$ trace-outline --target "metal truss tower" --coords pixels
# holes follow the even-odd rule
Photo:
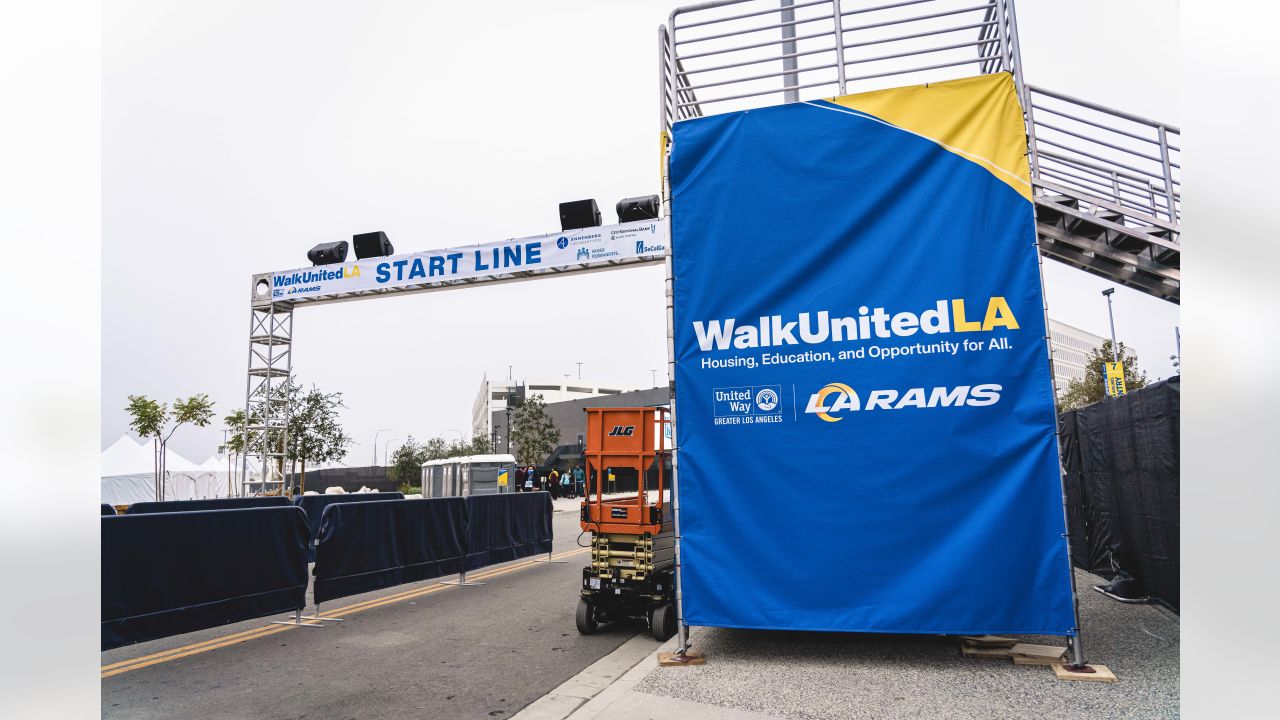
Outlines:
[[[270,286],[255,284],[251,304],[244,428],[246,443],[243,459],[241,495],[247,493],[252,471],[258,477],[253,481],[261,485],[261,492],[283,491],[285,482],[284,469],[288,444],[289,407],[287,401],[287,385],[291,373],[293,322],[293,307],[291,303],[271,302]]]

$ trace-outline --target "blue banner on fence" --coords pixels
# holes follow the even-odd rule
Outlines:
[[[307,530],[304,513],[291,506],[101,517],[101,649],[105,649],[302,608],[308,583],[306,553]]]
[[[467,546],[466,569],[471,570],[528,556],[550,552],[552,548],[552,532],[551,521],[553,509],[550,493],[545,492],[467,496]]]
[[[467,511],[462,497],[334,504],[325,509],[316,552],[314,599],[317,604],[331,599],[456,573],[462,569]]]
[[[671,159],[683,612],[692,625],[777,629],[936,633],[1075,633],[1036,242],[1020,109],[1009,75],[991,76],[687,120],[675,124]]]
[[[290,499],[280,496],[219,498],[173,501],[147,501],[135,503],[128,507],[127,514],[134,515],[138,514],[172,512],[186,512],[204,510],[236,509],[254,507],[277,507],[290,505]]]

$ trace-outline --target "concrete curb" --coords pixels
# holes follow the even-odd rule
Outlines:
[[[597,661],[547,694],[532,703],[513,716],[513,720],[564,720],[602,693],[618,683],[632,669],[653,654],[659,643],[646,632],[635,636],[608,655]]]
[[[653,650],[607,687],[562,720],[651,720],[658,717],[677,718],[697,718],[701,720],[785,720],[777,716],[728,708],[634,691],[636,685],[658,667],[657,656],[659,652],[674,652],[678,639],[674,637]],[[671,668],[671,672],[685,672],[685,668]],[[649,640],[650,647],[657,643]]]

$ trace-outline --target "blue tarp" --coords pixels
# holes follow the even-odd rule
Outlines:
[[[854,110],[858,102],[807,102],[677,122],[670,160],[683,608],[691,625],[772,629],[957,634],[1005,633],[1070,635],[1075,633],[1033,212],[1025,177],[1025,140],[1011,78],[1003,76],[910,89],[918,96],[940,101],[932,114],[910,108],[880,117]],[[1001,137],[978,137],[1022,164],[1014,172],[952,145],[999,130]],[[926,136],[929,126],[951,117],[960,127],[946,143]],[[898,127],[899,117],[918,120],[923,130]],[[978,88],[991,99],[966,100],[967,88]]]
[[[117,514],[114,507],[110,504],[102,503],[101,506],[101,516],[115,515]]]
[[[316,553],[314,597],[317,604],[334,598],[457,573],[462,569],[467,508],[462,497],[335,504],[325,509]]]
[[[302,608],[308,583],[306,555],[307,529],[305,515],[295,507],[274,507],[101,517],[101,584],[102,650]]]
[[[548,492],[535,492],[466,497],[466,503],[468,508],[466,569],[470,570],[552,551],[552,502]]]
[[[289,499],[281,496],[222,498],[173,501],[152,501],[135,503],[129,506],[126,513],[132,515],[149,513],[182,512],[209,510],[236,509],[254,507],[278,507],[291,505]]]

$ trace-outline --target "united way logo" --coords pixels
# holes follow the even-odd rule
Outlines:
[[[588,248],[584,247],[580,247],[577,251],[576,256],[576,260],[590,260],[590,253]]]
[[[557,239],[556,244],[557,248],[562,249],[562,250],[568,247],[569,241],[567,238],[562,236]]]
[[[755,404],[760,411],[768,413],[776,409],[778,405],[779,399],[777,392],[771,388],[763,388],[755,396]]]

